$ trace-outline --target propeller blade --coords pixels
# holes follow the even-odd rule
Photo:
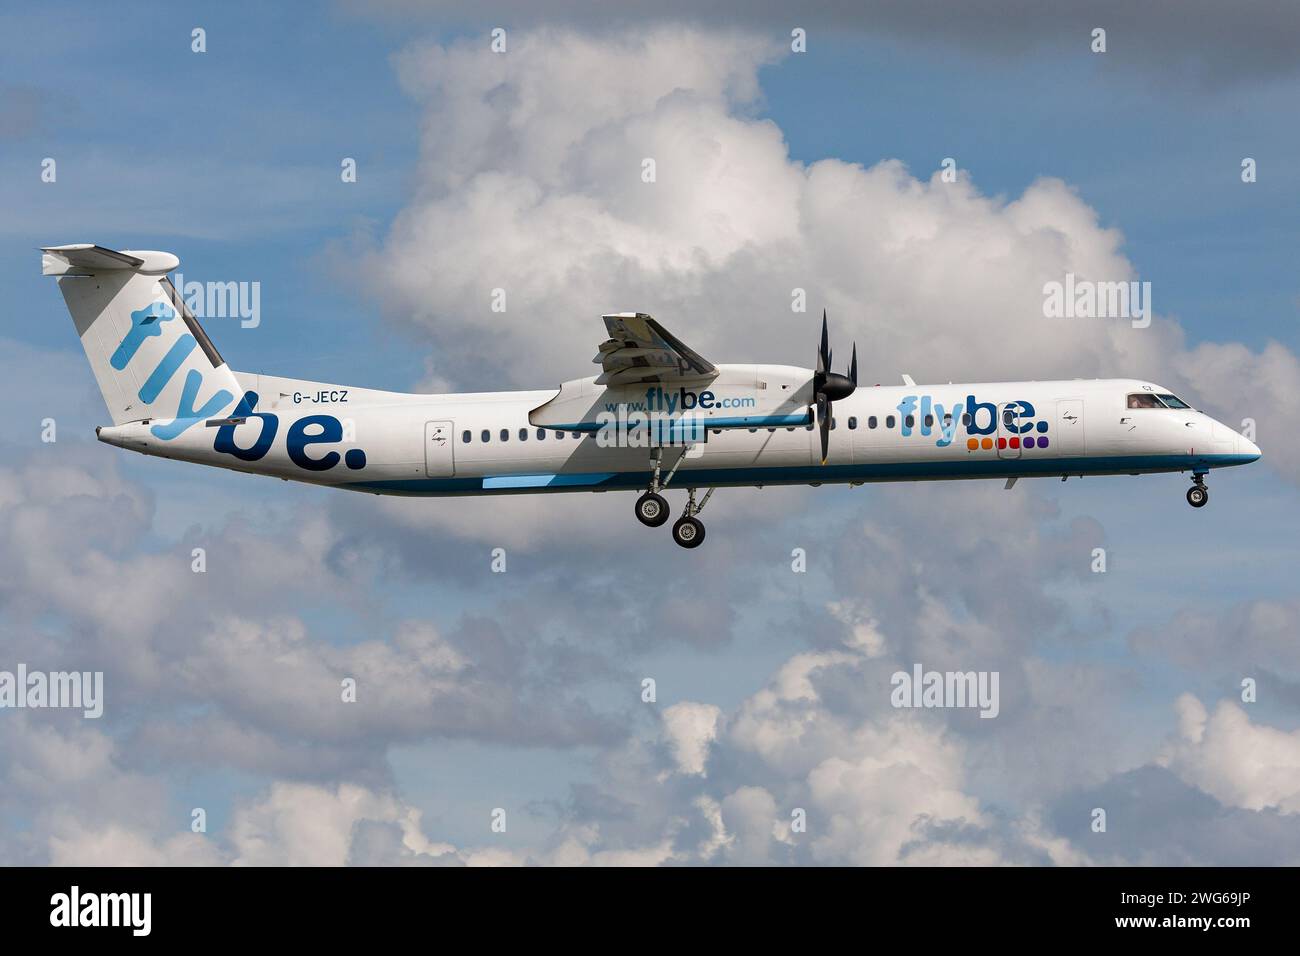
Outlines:
[[[856,351],[856,342],[854,342],[848,377],[852,384],[856,387],[858,383],[858,375]]]
[[[826,311],[824,308],[823,313],[823,322],[820,345],[818,353],[818,359],[817,372],[823,374],[829,372],[830,368],[829,357],[829,349],[828,328]]]
[[[829,435],[831,419],[831,403],[824,395],[820,394],[817,397],[818,422],[820,435],[821,457],[821,464],[825,465],[828,458],[829,448]]]

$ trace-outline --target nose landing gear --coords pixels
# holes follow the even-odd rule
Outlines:
[[[1195,508],[1200,508],[1205,506],[1208,502],[1208,490],[1205,485],[1205,477],[1203,473],[1198,473],[1193,476],[1193,486],[1187,490],[1186,496],[1188,503]]]

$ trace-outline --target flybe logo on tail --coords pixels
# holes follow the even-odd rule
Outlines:
[[[111,357],[111,366],[118,371],[124,370],[141,346],[149,337],[161,336],[163,329],[163,323],[173,320],[176,315],[175,311],[163,301],[159,300],[144,308],[131,313],[132,326]]]
[[[152,426],[151,431],[158,439],[168,441],[177,437],[197,421],[215,414],[230,404],[235,395],[224,389],[217,390],[201,407],[197,406],[198,394],[204,375],[197,369],[190,369],[186,376],[175,415],[171,422]],[[110,357],[110,365],[117,371],[125,370],[147,339],[163,335],[164,324],[175,320],[176,312],[167,302],[157,300],[131,314],[131,327]],[[139,400],[146,405],[152,405],[199,343],[188,331],[177,338],[137,391]]]

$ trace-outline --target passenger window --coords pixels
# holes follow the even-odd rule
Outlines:
[[[575,439],[582,438],[581,433],[577,432],[571,432],[571,437]]]
[[[895,427],[896,420],[894,415],[890,415],[886,417],[886,427],[891,429]]]
[[[1009,409],[1003,411],[1003,420],[1004,424],[1009,426],[1013,424],[1016,415]]]
[[[554,433],[555,440],[560,440],[564,438],[565,434],[563,431],[558,431]]]
[[[867,424],[869,429],[876,429],[878,424],[877,416],[869,416],[867,420]]]
[[[471,440],[471,432],[468,430],[464,430],[462,434],[462,443],[469,443]]]
[[[833,431],[837,426],[837,420],[833,415],[831,418],[831,424],[830,426]]]
[[[851,430],[855,430],[857,427],[857,419],[855,416],[851,416],[848,420],[848,428]]]
[[[519,441],[526,441],[528,437],[528,428],[521,427],[519,430]]]
[[[490,430],[484,429],[481,433],[481,441],[485,443],[490,442]]]
[[[964,427],[965,426],[970,426],[972,419],[970,413],[963,413],[961,420]]]
[[[915,425],[915,416],[910,414],[905,417],[904,421],[906,426],[910,428]]]
[[[540,441],[545,439],[546,435],[546,430],[539,428],[536,431],[536,440]]]
[[[934,424],[934,416],[928,413],[924,418],[924,423],[925,427],[932,427]]]
[[[1146,408],[1159,408],[1163,407],[1154,394],[1148,393],[1135,393],[1128,395],[1127,407],[1131,409]]]
[[[509,440],[509,430],[505,428],[500,429],[500,441],[505,442]]]

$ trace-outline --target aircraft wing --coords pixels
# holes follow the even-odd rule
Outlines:
[[[666,330],[652,316],[642,313],[622,313],[603,316],[610,338],[601,344],[593,362],[602,366],[602,373],[596,380],[597,384],[611,386],[651,382],[666,383],[707,382],[718,376],[716,367],[691,349]]]

